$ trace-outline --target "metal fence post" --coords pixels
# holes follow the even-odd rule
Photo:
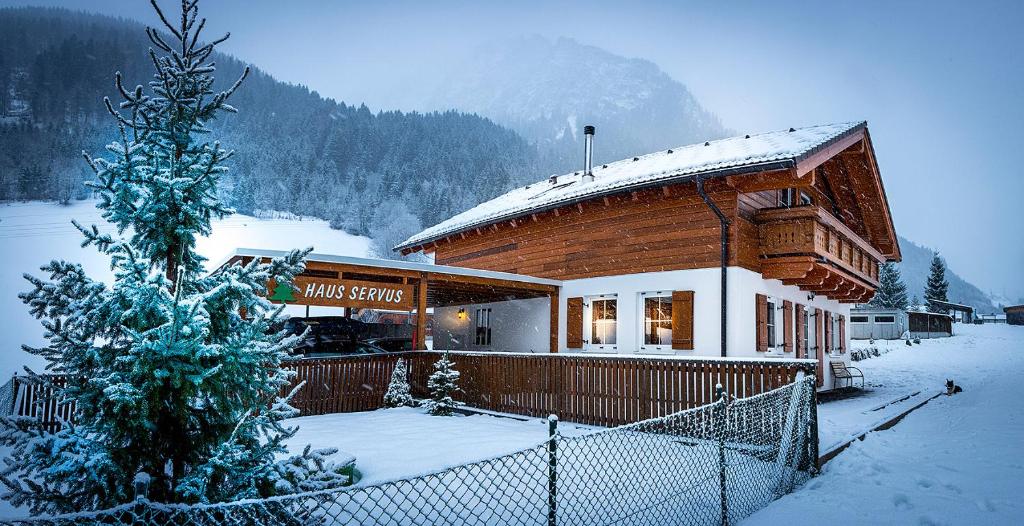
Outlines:
[[[810,408],[810,432],[812,436],[810,438],[810,468],[809,470],[812,475],[817,475],[820,471],[820,449],[818,423],[817,402],[817,390],[816,383],[811,383],[809,388],[811,393]]]
[[[719,472],[721,519],[721,524],[725,526],[729,525],[727,486],[725,447],[725,432],[727,423],[728,397],[721,383],[716,383],[716,392],[721,406],[718,412],[718,423],[717,427],[719,439],[718,441],[719,457]]]
[[[556,498],[557,490],[557,427],[558,419],[557,415],[552,414],[548,416],[549,430],[548,453],[548,526],[556,526],[557,522],[557,502]]]

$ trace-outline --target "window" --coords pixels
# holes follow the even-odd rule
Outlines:
[[[895,323],[895,316],[889,315],[885,315],[883,316],[874,316],[874,323]],[[852,316],[850,321],[854,321]]]
[[[787,188],[779,191],[779,206],[788,208],[794,206],[794,189]]]
[[[778,345],[776,332],[777,308],[777,303],[775,299],[769,298],[767,301],[767,315],[766,319],[768,343],[769,350],[773,350]]]
[[[851,315],[850,320],[851,323],[868,323],[868,316],[864,315]],[[878,320],[878,317],[875,317],[876,321]]]
[[[664,296],[654,295],[662,293],[641,293],[643,311],[642,346],[659,346],[670,347],[672,343],[672,296]]]
[[[795,206],[808,205],[812,204],[812,198],[807,192],[793,188],[788,188],[779,191],[779,207],[790,208]]]
[[[590,301],[591,312],[590,335],[590,344],[599,346],[614,345],[617,343],[617,300],[614,298],[595,298]]]
[[[800,203],[802,205],[812,205],[813,201],[810,195],[803,191],[799,191]]]
[[[475,345],[487,346],[491,345],[491,326],[490,322],[491,308],[478,308],[476,311],[476,318]]]
[[[840,336],[840,327],[841,321],[839,316],[831,313],[829,317],[831,325],[831,349],[834,354],[840,352],[841,345]]]

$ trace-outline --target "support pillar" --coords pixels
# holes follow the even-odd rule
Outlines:
[[[416,290],[417,301],[416,318],[416,336],[415,349],[420,350],[426,350],[427,306],[427,286],[428,274],[424,272],[421,275]]]
[[[549,323],[550,341],[549,353],[557,353],[559,349],[559,294],[557,290],[549,295],[550,309],[550,319]]]

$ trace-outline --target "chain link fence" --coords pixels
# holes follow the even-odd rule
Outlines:
[[[73,524],[268,525],[517,525],[546,526],[568,525],[734,524],[808,479],[816,466],[817,446],[814,378],[800,375],[795,383],[752,397],[732,400],[724,395],[715,403],[662,417],[573,437],[559,435],[556,420],[550,420],[551,438],[539,445],[499,457],[420,476],[370,485],[239,502],[204,505],[163,505],[142,499],[111,510],[45,518],[0,520],[0,524],[23,526],[64,526]]]

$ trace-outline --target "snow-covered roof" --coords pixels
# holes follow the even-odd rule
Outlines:
[[[388,269],[394,269],[492,279],[557,286],[561,286],[562,282],[557,280],[504,272],[491,271],[418,262],[377,259],[315,253],[311,253],[305,257],[307,261],[325,262]],[[214,268],[220,268],[235,258],[244,256],[264,258],[273,258],[286,256],[288,251],[242,248],[237,248]]]
[[[415,247],[461,231],[599,196],[670,182],[682,182],[700,175],[724,175],[789,167],[865,126],[863,121],[817,126],[733,137],[690,145],[597,166],[593,169],[594,180],[582,183],[579,172],[553,177],[513,190],[422,231],[396,246],[396,250]]]

